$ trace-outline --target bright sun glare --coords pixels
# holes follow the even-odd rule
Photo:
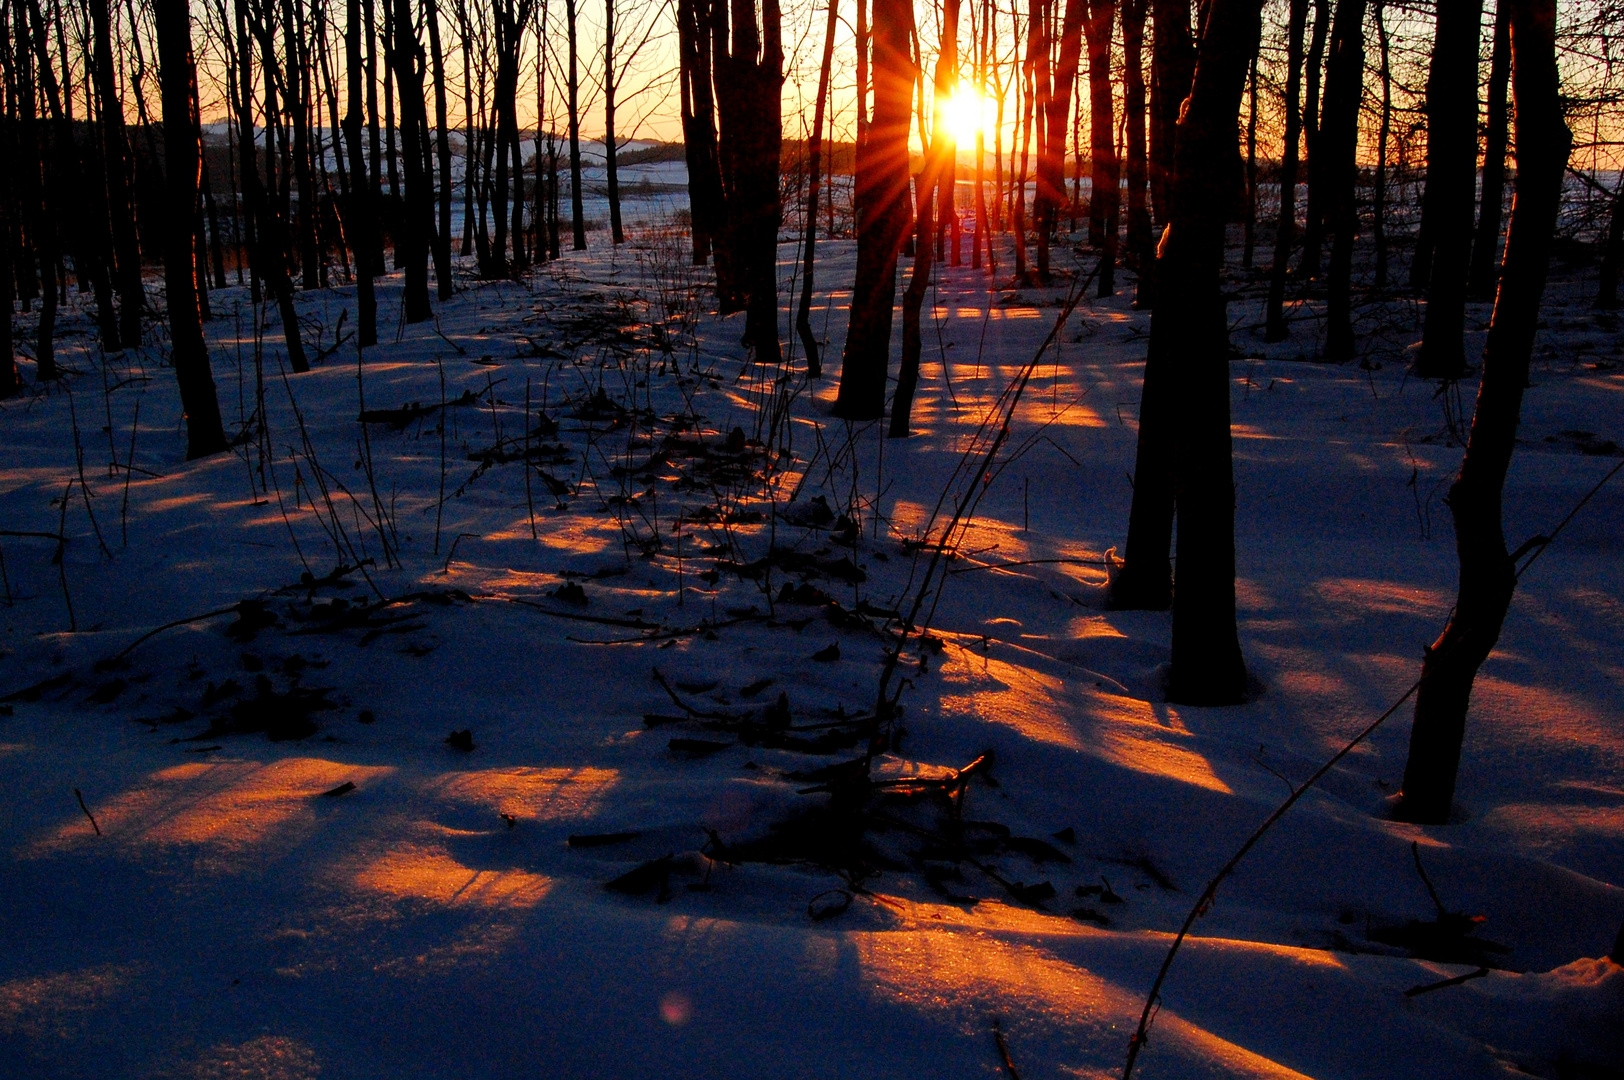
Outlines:
[[[975,136],[988,125],[988,102],[972,86],[960,85],[947,100],[941,103],[948,130],[958,144],[972,144]]]

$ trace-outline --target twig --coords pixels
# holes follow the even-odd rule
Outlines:
[[[1488,975],[1490,969],[1486,967],[1481,967],[1474,971],[1428,984],[1417,985],[1404,991],[1404,997],[1412,998],[1429,992],[1462,984]]]
[[[102,836],[100,828],[91,812],[89,810],[79,789],[75,788],[74,793],[81,809],[91,824],[97,836]]]
[[[164,624],[145,633],[103,664],[112,664],[121,660],[137,647],[153,637],[167,630],[212,618],[241,612],[241,603],[230,607],[184,618]]]
[[[1296,789],[1257,827],[1240,848],[1220,869],[1202,891],[1180,928],[1164,959],[1147,997],[1138,1026],[1131,1039],[1122,1080],[1130,1080],[1137,1057],[1147,1039],[1151,1019],[1159,1001],[1159,994],[1173,961],[1195,921],[1209,910],[1214,901],[1217,889],[1244,857],[1308,790],[1397,711],[1420,688],[1421,680],[1417,679],[1386,711],[1360,732]]]
[[[993,1030],[994,1040],[1000,1056],[1003,1067],[1010,1080],[1020,1080],[1020,1076],[1016,1069],[1010,1056],[1004,1036],[1002,1032],[1000,1022],[995,1018],[993,1022]]]

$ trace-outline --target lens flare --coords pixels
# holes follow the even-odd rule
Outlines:
[[[958,144],[972,144],[977,134],[985,130],[988,123],[988,103],[974,87],[960,84],[948,98],[937,101],[947,131]]]

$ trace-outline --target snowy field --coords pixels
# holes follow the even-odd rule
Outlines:
[[[1405,373],[1418,315],[1408,300],[1361,308],[1370,370],[1312,363],[1316,307],[1299,307],[1292,341],[1263,346],[1261,284],[1237,275],[1232,307],[1241,639],[1257,693],[1245,707],[1198,710],[1163,700],[1169,615],[1105,611],[1106,554],[1124,534],[1149,313],[1133,311],[1131,273],[1115,298],[1082,302],[1032,377],[976,518],[947,564],[929,648],[903,656],[904,715],[867,788],[840,771],[875,700],[893,612],[913,603],[966,440],[1052,327],[1066,289],[994,289],[969,266],[939,270],[911,439],[830,419],[852,264],[850,242],[821,243],[813,321],[831,354],[823,381],[745,363],[741,316],[716,317],[679,236],[643,221],[623,248],[594,244],[515,283],[464,279],[432,323],[402,325],[398,275],[381,284],[379,348],[333,348],[305,376],[284,374],[278,324],[258,330],[246,289],[214,292],[210,344],[233,453],[187,464],[178,396],[160,344],[103,357],[80,310],[65,320],[64,382],[0,404],[0,944],[0,1077],[1093,1077],[1118,1075],[1151,978],[1203,884],[1280,799],[1409,687],[1454,598],[1453,536],[1443,498],[1476,387],[1445,395]],[[1245,860],[1176,960],[1136,1076],[1365,1078],[1617,1075],[1624,1053],[1624,970],[1606,960],[1624,913],[1624,481],[1599,492],[1525,577],[1474,696],[1454,822],[1427,829],[1386,820],[1409,738],[1406,707],[1331,773]],[[1624,434],[1624,339],[1558,266],[1506,496],[1508,541],[1549,531],[1616,462]],[[352,329],[353,288],[298,297],[313,356]],[[785,298],[798,295],[796,247],[784,245]],[[1480,349],[1488,307],[1472,307],[1471,349]]]

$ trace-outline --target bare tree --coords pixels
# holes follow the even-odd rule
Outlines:
[[[1288,265],[1296,227],[1296,195],[1302,115],[1300,104],[1304,40],[1309,0],[1290,0],[1288,20],[1287,69],[1284,140],[1280,170],[1280,200],[1274,251],[1266,309],[1265,341],[1273,342],[1285,340],[1289,333],[1283,310]]]
[[[861,213],[858,224],[856,273],[835,415],[851,420],[873,420],[883,416],[898,257],[903,237],[909,226],[908,187],[909,105],[915,73],[909,45],[913,19],[911,0],[873,0],[872,53],[873,106],[858,159],[855,181]]]
[[[1439,6],[1427,91],[1427,178],[1423,206],[1423,226],[1431,253],[1425,278],[1427,299],[1417,373],[1429,378],[1457,378],[1465,373],[1464,326],[1467,280],[1470,267],[1474,198],[1476,185],[1478,40],[1481,20],[1481,0],[1448,0]]]
[[[1500,0],[1509,9],[1512,84],[1518,176],[1497,297],[1484,353],[1482,377],[1463,464],[1446,500],[1454,523],[1460,577],[1456,605],[1443,633],[1425,653],[1398,813],[1402,819],[1431,825],[1447,822],[1451,810],[1470,699],[1476,673],[1496,645],[1517,581],[1517,559],[1531,548],[1508,554],[1502,526],[1502,492],[1514,448],[1572,137],[1563,117],[1555,55],[1556,0]]]
[[[196,267],[193,249],[193,223],[197,210],[201,136],[193,110],[195,70],[191,41],[190,14],[186,0],[153,0],[153,13],[158,47],[166,172],[164,187],[165,218],[163,236],[166,296],[171,342],[171,359],[186,416],[189,460],[209,455],[227,448],[197,302]]]
[[[1363,88],[1365,0],[1337,0],[1327,74],[1319,144],[1325,193],[1325,210],[1334,238],[1328,276],[1325,357],[1331,362],[1344,362],[1352,358],[1355,349],[1351,307],[1352,250],[1359,223],[1356,197],[1358,120]]]
[[[1492,299],[1497,283],[1508,130],[1507,96],[1510,73],[1510,39],[1508,11],[1504,3],[1497,2],[1487,99],[1487,118],[1479,216],[1473,243],[1467,293],[1474,299]]]

